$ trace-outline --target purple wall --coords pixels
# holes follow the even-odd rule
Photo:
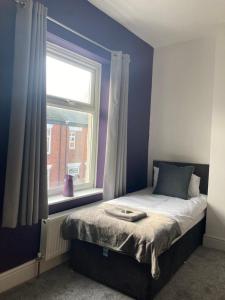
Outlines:
[[[127,190],[130,192],[145,187],[147,182],[148,135],[151,88],[152,65],[153,57],[153,48],[138,38],[133,34],[116,22],[98,10],[87,1],[81,0],[41,0],[48,8],[48,15],[113,50],[121,50],[131,55],[128,119],[128,155],[127,178]],[[8,134],[12,73],[13,42],[15,15],[15,5],[13,1],[1,0],[0,5],[0,38],[1,42],[0,53],[0,133],[1,140],[0,147],[0,214],[2,205]],[[14,230],[0,229],[0,273],[25,262],[35,257],[39,247],[40,226],[36,225],[31,227],[19,227]],[[84,48],[107,61],[109,58],[107,53],[64,30],[50,23],[47,30],[67,40],[74,42],[83,49]],[[102,123],[100,127],[104,133],[107,114],[107,103],[101,106]],[[50,207],[50,213],[76,206],[79,202],[75,201],[72,203],[67,203],[67,206]],[[102,92],[103,98],[106,99],[107,93],[108,79],[107,77],[108,71],[106,67],[104,89]],[[103,169],[103,161],[104,149],[101,149],[102,152],[98,159],[99,167]],[[100,138],[99,144],[105,144],[104,134]],[[92,199],[86,199],[87,203]],[[97,183],[101,184],[101,180]]]
[[[48,8],[48,15],[62,23],[72,28],[113,50],[121,50],[129,54],[131,58],[130,69],[130,82],[129,97],[128,120],[128,150],[127,185],[128,192],[145,187],[147,179],[148,140],[149,132],[149,117],[151,90],[152,62],[153,60],[153,48],[138,38],[118,23],[113,20],[86,1],[80,0],[41,0]],[[93,47],[94,51],[102,52],[99,48]],[[65,33],[68,37],[71,33]],[[86,44],[89,48],[89,43]]]

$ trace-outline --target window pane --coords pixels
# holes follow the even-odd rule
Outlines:
[[[48,55],[47,57],[46,64],[47,95],[50,95],[70,100],[77,101],[85,103],[91,103],[91,87],[92,75],[91,71],[86,70],[73,64],[53,57]]]
[[[59,108],[48,106],[47,109],[47,118],[48,126],[51,126],[51,150],[48,156],[47,165],[48,163],[48,181],[49,193],[62,193],[65,173],[73,176],[74,188],[90,182],[90,169],[91,145],[92,121],[92,115],[89,113],[85,113],[72,110]]]

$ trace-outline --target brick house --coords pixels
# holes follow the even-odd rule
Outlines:
[[[74,185],[85,183],[88,176],[87,162],[88,156],[87,150],[88,148],[88,118],[87,114],[65,109],[58,109],[55,107],[48,107],[47,112],[47,154],[48,188],[50,193],[51,192],[62,190],[65,173],[74,176]]]

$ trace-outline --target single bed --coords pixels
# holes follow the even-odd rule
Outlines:
[[[109,201],[109,203],[119,205],[132,207],[143,211],[163,214],[173,219],[179,224],[181,231],[181,235],[174,240],[170,248],[161,254],[158,259],[160,270],[160,276],[158,280],[153,279],[149,271],[150,267],[150,263],[140,263],[132,257],[103,247],[98,245],[76,239],[72,241],[71,256],[72,267],[77,271],[124,293],[136,299],[152,299],[157,292],[161,289],[184,262],[201,243],[205,228],[205,214],[207,203],[208,175],[209,165],[204,165],[188,163],[172,163],[179,166],[194,165],[196,170],[193,172],[201,178],[200,190],[201,196],[186,200],[159,195],[152,195],[150,188],[133,193],[127,195],[123,197]],[[159,161],[154,161],[154,166],[158,166]]]

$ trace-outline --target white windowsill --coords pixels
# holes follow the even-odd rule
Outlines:
[[[48,203],[49,205],[54,204],[61,203],[66,201],[78,199],[90,196],[92,196],[103,193],[103,189],[99,188],[90,188],[92,189],[88,189],[77,191],[75,192],[73,197],[66,197],[60,194],[61,195],[52,195],[48,197]]]

